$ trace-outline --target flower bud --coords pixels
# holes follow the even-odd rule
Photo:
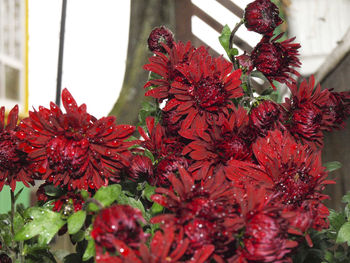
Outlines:
[[[269,0],[257,0],[249,4],[248,4],[245,10],[244,17],[245,26],[246,26],[248,30],[263,34],[271,35],[275,28],[283,22],[279,16],[279,12],[278,7]]]
[[[173,34],[169,29],[163,26],[153,29],[149,36],[148,41],[148,46],[149,50],[153,52],[155,51],[163,53],[166,53],[166,51],[162,45],[161,42],[172,48],[174,39]]]

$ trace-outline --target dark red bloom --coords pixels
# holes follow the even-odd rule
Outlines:
[[[269,0],[256,0],[248,5],[245,9],[244,18],[244,23],[248,30],[256,32],[262,34],[267,35],[265,34],[271,35],[276,27],[284,21],[279,17],[279,11],[277,6]]]
[[[243,72],[249,73],[253,70],[254,66],[250,56],[246,54],[246,51],[245,53],[235,58],[238,62],[241,67]]]
[[[186,257],[186,251],[189,245],[189,240],[185,238],[183,232],[177,232],[173,225],[163,225],[162,228],[155,233],[150,243],[149,249],[145,244],[141,244],[139,250],[136,251],[129,247],[125,242],[118,240],[113,241],[115,248],[119,255],[117,256],[112,256],[107,253],[103,255],[97,255],[96,258],[97,263],[161,263],[165,262],[174,263],[204,263],[211,255],[214,251],[214,246],[210,245],[204,245],[201,249],[197,250],[191,258]]]
[[[172,213],[156,216],[150,222],[157,223],[173,224],[179,229],[185,233],[185,237],[189,239],[190,245],[187,252],[190,254],[206,245],[215,245],[215,254],[223,254],[229,250],[231,244],[234,240],[233,233],[239,229],[242,223],[235,205],[233,186],[225,181],[225,177],[221,176],[216,176],[209,180],[197,185],[191,175],[182,168],[179,168],[180,180],[173,174],[168,178],[172,185],[173,190],[165,188],[156,188],[156,194],[151,197],[154,201],[169,209]]]
[[[295,85],[290,85],[291,95],[291,99],[286,98],[286,102],[282,105],[286,110],[285,125],[294,137],[311,146],[323,146],[323,134],[322,130],[325,130],[331,123],[329,118],[323,110],[326,108],[329,100],[330,92],[327,90],[322,90],[319,84],[314,89],[315,81],[313,76],[311,76],[308,83],[305,79],[299,86]]]
[[[182,121],[181,132],[187,129],[196,130],[205,130],[208,124],[221,119],[229,114],[229,111],[235,108],[232,99],[243,95],[243,91],[240,85],[241,70],[237,70],[232,73],[233,65],[222,57],[213,58],[202,50],[205,50],[200,48],[195,51],[188,64],[183,64],[176,67],[182,74],[187,81],[179,81],[175,80],[171,85],[169,93],[174,97],[168,100],[163,110],[166,111],[174,111],[179,119],[183,117],[186,118]]]
[[[204,131],[198,130],[191,132],[181,133],[181,135],[190,139],[194,140],[184,147],[183,154],[188,154],[193,161],[188,170],[194,174],[196,180],[203,179],[214,174],[224,173],[224,168],[229,160],[235,159],[245,161],[250,161],[252,156],[251,141],[255,139],[249,136],[249,117],[245,109],[241,107],[234,110],[229,117],[229,119],[223,118],[220,123]]]
[[[313,245],[312,241],[307,231],[312,228],[318,231],[329,228],[329,221],[328,217],[330,213],[328,208],[323,204],[322,204],[320,200],[305,200],[300,206],[294,209],[286,208],[287,211],[292,211],[296,215],[289,218],[289,223],[295,230],[294,234],[301,235],[299,236],[304,236],[310,247],[314,246]]]
[[[148,46],[149,50],[153,52],[157,52],[166,53],[166,51],[163,46],[162,43],[163,43],[170,48],[174,47],[173,46],[174,39],[173,34],[169,29],[163,26],[153,29],[149,36],[148,41]]]
[[[148,133],[139,126],[139,132],[144,139],[141,143],[142,147],[151,152],[157,162],[154,166],[154,169],[150,175],[147,180],[151,185],[164,186],[169,185],[168,176],[173,173],[177,172],[178,166],[182,166],[187,168],[188,164],[187,160],[181,156],[181,152],[184,146],[181,136],[171,137],[167,136],[166,132],[164,127],[159,124],[155,125],[155,120],[151,117],[146,118],[146,122]]]
[[[102,256],[104,250],[112,254],[116,252],[114,241],[117,240],[122,241],[132,248],[139,248],[140,244],[144,242],[146,238],[146,234],[142,230],[141,222],[145,223],[145,221],[140,210],[134,208],[126,205],[114,205],[100,211],[93,224],[93,228],[91,234],[95,241],[96,249],[96,256]]]
[[[153,166],[152,162],[148,157],[140,155],[134,155],[130,161],[131,166],[130,166],[129,170],[129,174],[131,178],[137,180],[137,179],[148,180],[153,177]]]
[[[267,132],[281,126],[280,120],[281,116],[281,109],[279,105],[279,104],[269,100],[265,100],[257,103],[259,104],[257,105],[251,109],[250,114],[251,125],[252,125],[254,129],[257,134],[258,135],[263,137],[267,135]]]
[[[180,138],[178,137],[167,136],[166,132],[164,127],[159,124],[155,124],[155,121],[153,117],[147,117],[146,120],[147,132],[142,128],[138,126],[138,131],[144,140],[141,142],[141,146],[150,151],[156,159],[161,159],[166,157],[170,155],[177,155],[181,153],[183,145]]]
[[[168,179],[170,175],[171,174],[175,174],[178,172],[178,168],[181,167],[188,168],[188,160],[182,157],[178,156],[169,156],[165,158],[161,160],[160,160],[156,167],[155,171],[154,178],[151,179],[150,184],[153,185],[165,187],[169,187],[170,183]]]
[[[274,89],[276,89],[273,83],[274,80],[286,84],[295,83],[295,81],[290,74],[293,74],[299,77],[299,73],[292,67],[300,67],[301,64],[297,56],[299,55],[298,50],[300,48],[300,44],[292,43],[295,38],[288,39],[281,42],[276,41],[283,35],[281,34],[271,40],[270,37],[264,36],[254,49],[251,54],[251,58],[253,62],[253,66],[259,71],[267,78]]]
[[[239,249],[237,254],[248,262],[288,262],[288,255],[298,243],[289,239],[288,234],[290,230],[288,219],[289,214],[285,214],[282,206],[274,201],[274,197],[267,194],[264,188],[257,189],[254,187],[247,185],[245,198],[240,198],[242,214],[245,224],[245,229],[242,242],[244,243],[244,247]]]
[[[55,185],[68,186],[68,189],[79,189],[98,188],[108,183],[108,178],[113,177],[118,177],[120,170],[129,165],[128,159],[131,154],[127,149],[132,143],[123,141],[134,132],[134,127],[127,125],[115,125],[115,117],[104,117],[98,120],[87,112],[85,103],[78,107],[75,101],[66,88],[62,93],[62,101],[67,113],[64,113],[52,102],[49,109],[39,106],[39,111],[29,112],[29,117],[23,120],[20,125],[21,130],[17,132],[17,137],[25,141],[20,145],[24,151],[28,153],[28,157],[31,161],[32,168],[35,173],[42,175],[42,179],[46,180],[55,184]]]
[[[321,124],[326,127],[324,128],[328,130],[336,129],[340,129],[345,127],[345,121],[350,115],[350,93],[349,91],[345,92],[336,92],[330,91],[329,94],[329,98],[326,103],[325,107],[323,109],[323,114],[324,116],[325,114],[327,121]]]
[[[0,263],[12,263],[12,261],[10,257],[6,254],[2,253],[1,255],[0,253]]]
[[[145,94],[145,96],[150,96],[155,98],[161,101],[169,97],[169,91],[171,83],[175,80],[182,81],[184,78],[183,74],[177,70],[177,66],[188,63],[189,58],[192,56],[194,49],[190,41],[185,44],[181,42],[174,42],[174,46],[171,48],[165,45],[161,45],[165,48],[167,55],[163,54],[159,52],[155,52],[155,56],[149,57],[149,64],[144,65],[144,69],[159,75],[159,79],[151,79],[145,84],[144,88],[151,88]]]
[[[82,208],[84,204],[85,203],[83,198],[80,193],[68,192],[68,193],[64,195],[59,197],[59,199],[58,199],[53,202],[54,208],[53,206],[53,211],[61,212],[67,210],[69,214],[70,213],[76,212],[82,209]]]
[[[321,194],[325,184],[332,183],[326,180],[327,174],[322,166],[320,152],[313,152],[308,145],[302,145],[298,143],[286,132],[282,133],[279,129],[271,132],[264,138],[258,138],[253,145],[253,152],[260,165],[264,168],[267,173],[272,179],[274,183],[273,191],[277,194],[283,203],[294,207],[299,207],[305,200],[314,199],[321,200],[328,197]]]
[[[29,175],[27,170],[28,164],[26,157],[27,157],[27,154],[19,149],[18,145],[20,142],[16,135],[18,128],[17,124],[18,118],[18,104],[9,112],[7,120],[7,124],[5,126],[5,107],[0,107],[0,192],[5,184],[10,186],[12,191],[14,191],[16,186],[16,182],[19,181],[23,182],[29,188],[28,182],[33,184],[33,179]]]

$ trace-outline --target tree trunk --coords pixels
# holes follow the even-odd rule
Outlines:
[[[148,36],[153,28],[158,26],[165,25],[174,32],[175,22],[175,1],[171,0],[131,0],[131,9],[130,20],[129,37],[127,58],[126,67],[122,89],[118,99],[109,115],[113,115],[117,117],[117,122],[121,124],[122,123],[136,125],[138,121],[138,113],[141,107],[142,102],[148,99],[144,95],[144,91],[143,86],[146,82],[148,77],[148,72],[141,67],[148,62],[148,58],[152,53],[148,51],[147,42]]]

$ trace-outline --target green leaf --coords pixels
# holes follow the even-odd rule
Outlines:
[[[153,155],[152,152],[147,149],[144,149],[144,152],[145,156],[149,158],[152,162],[153,165],[155,161],[155,159]]]
[[[77,242],[82,242],[80,241],[84,240],[85,236],[85,231],[81,230],[71,236],[71,238],[72,242],[76,243]]]
[[[340,162],[336,161],[331,161],[333,162],[328,162],[322,165],[326,168],[326,171],[331,172],[339,169],[343,166],[342,165]]]
[[[237,48],[233,48],[229,50],[229,54],[232,56],[235,56],[239,54],[237,53],[239,53]]]
[[[56,187],[53,185],[46,185],[45,187],[44,185],[45,194],[49,196],[55,197],[62,196],[64,193],[63,189],[60,187]]]
[[[68,229],[69,234],[74,234],[78,232],[82,227],[84,224],[86,217],[86,212],[82,210],[80,210],[75,213],[74,213],[69,217],[67,221]]]
[[[227,24],[226,24],[223,29],[220,36],[219,35],[219,40],[221,45],[224,49],[229,56],[230,51],[229,50],[229,44],[230,40],[231,30]]]
[[[350,244],[350,222],[345,222],[347,223],[343,224],[339,231],[337,236],[336,243],[341,243],[348,242],[346,243]]]
[[[146,182],[145,187],[142,193],[142,196],[148,200],[148,201],[153,202],[150,197],[155,193],[155,191],[156,187],[154,186],[152,186],[147,183]]]
[[[83,255],[83,261],[86,261],[95,256],[95,244],[93,239],[91,237],[88,241],[88,244],[86,249]]]
[[[152,214],[157,214],[163,211],[163,206],[161,206],[161,205],[157,203],[153,203],[152,207],[151,208]]]
[[[20,241],[27,240],[35,236],[39,235],[38,243],[44,245],[49,243],[54,236],[65,223],[65,221],[61,219],[61,215],[48,209],[39,207],[30,207],[25,213],[30,217],[31,221],[29,223],[25,224],[23,228],[15,235],[15,240]]]
[[[350,203],[350,191],[348,192],[347,193],[347,194],[342,197],[342,202],[345,203]]]
[[[330,221],[330,225],[338,232],[341,227],[346,221],[346,220],[343,214],[341,213],[335,212],[334,210],[330,210],[330,212],[329,217],[328,217]]]
[[[24,188],[24,187],[20,189],[15,195],[15,200],[16,202],[22,192]]]
[[[117,200],[122,191],[122,189],[120,185],[118,184],[113,184],[106,187],[101,187],[96,193],[93,198],[98,201],[104,206],[108,206],[112,204],[113,202]],[[100,209],[99,208],[96,204],[90,203],[89,206],[89,210],[92,211],[97,211]]]

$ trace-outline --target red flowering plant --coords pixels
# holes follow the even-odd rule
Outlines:
[[[130,125],[117,125],[113,116],[98,119],[89,113],[85,104],[79,105],[66,88],[62,93],[63,110],[52,102],[49,108],[40,107],[29,112],[29,116],[18,122],[18,106],[9,111],[6,123],[4,107],[0,111],[0,190],[5,184],[11,187],[11,212],[0,216],[0,262],[83,262],[158,263],[175,262],[197,263],[212,262],[225,263],[294,262],[350,262],[349,204],[342,213],[327,209],[323,201],[329,198],[324,192],[326,185],[336,183],[328,173],[340,166],[338,162],[322,163],[321,156],[324,143],[324,132],[345,127],[345,118],[350,117],[350,92],[336,92],[320,88],[313,78],[299,81],[297,69],[301,64],[298,57],[299,44],[294,43],[295,38],[280,41],[282,34],[274,35],[274,30],[282,23],[277,6],[269,0],[255,0],[247,6],[241,22],[232,31],[226,25],[219,39],[228,56],[213,57],[205,46],[194,47],[191,42],[176,41],[171,31],[164,26],[154,29],[150,34],[147,45],[153,54],[144,68],[151,73],[144,86],[146,96],[153,98],[153,108],[143,108],[140,112],[140,123],[137,128]],[[251,52],[239,55],[232,42],[235,31],[243,24],[251,31],[262,34],[262,39]],[[36,189],[37,205],[27,208],[15,204],[18,195],[14,193],[18,181],[27,186],[42,183]],[[67,233],[77,252],[60,254],[51,251],[50,244],[52,238]],[[262,92],[253,89],[250,78],[261,75],[272,87]],[[274,100],[278,83],[287,84],[291,96],[283,102]],[[140,138],[132,136],[137,129]],[[348,194],[343,201],[349,203],[350,199]]]

